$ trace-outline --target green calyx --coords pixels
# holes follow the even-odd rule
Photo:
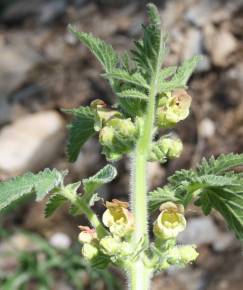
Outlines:
[[[81,252],[83,257],[88,260],[89,260],[89,261],[94,259],[94,258],[98,256],[99,252],[98,248],[95,246],[91,244],[87,243],[85,243],[82,248]]]
[[[135,144],[138,133],[137,126],[132,122],[130,118],[125,119],[114,117],[107,121],[104,127],[100,130],[99,139],[100,143],[103,147],[103,152],[106,156],[108,160],[116,160],[121,158],[123,154],[129,153],[133,148]]]
[[[95,131],[100,131],[100,130],[106,123],[106,122],[115,117],[122,118],[122,114],[119,112],[108,107],[107,106],[105,102],[99,99],[95,99],[97,100],[92,101],[90,105],[91,109],[94,111],[95,115],[95,120],[94,127]]]
[[[164,163],[169,159],[174,159],[179,157],[183,149],[183,145],[181,141],[178,137],[174,136],[162,136],[158,141],[153,143],[152,146],[149,158],[149,161],[159,161],[160,163]]]

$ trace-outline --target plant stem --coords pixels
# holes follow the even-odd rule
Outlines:
[[[146,114],[144,117],[140,136],[138,140],[134,158],[133,163],[134,168],[132,168],[132,187],[133,191],[131,200],[135,223],[134,243],[137,244],[141,241],[144,241],[147,246],[149,241],[148,232],[148,228],[147,201],[147,170],[147,160],[152,140],[153,129],[154,125],[155,105],[155,99],[157,92],[156,88],[157,86],[157,79],[154,79],[151,83],[151,87],[149,96],[149,100]],[[137,261],[135,261],[131,268],[129,272],[130,286],[130,290],[148,290],[150,282],[151,274],[151,270],[147,269],[141,257],[139,257]]]
[[[91,224],[96,230],[98,238],[100,238],[104,237],[107,233],[106,229],[104,227],[97,216],[89,206],[88,207],[87,201],[77,196],[73,192],[73,191],[68,188],[64,188],[64,191],[62,188],[61,193],[62,195],[69,200],[74,207],[75,211],[77,210],[79,214],[85,214],[87,218]]]
[[[129,282],[129,290],[148,290],[150,287],[150,281],[152,273],[152,271],[146,268],[141,260],[138,260],[132,267],[129,272],[128,274]]]
[[[97,216],[93,211],[93,210],[86,205],[80,198],[77,198],[75,202],[75,206],[77,206],[80,212],[86,215],[87,218],[91,224],[96,230],[98,237],[99,238],[100,238],[104,237],[107,233],[106,229],[104,227]]]

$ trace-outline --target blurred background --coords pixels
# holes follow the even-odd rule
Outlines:
[[[3,180],[30,170],[37,172],[45,167],[63,169],[68,168],[70,173],[67,181],[77,181],[94,173],[106,163],[100,152],[96,137],[86,143],[77,161],[73,165],[67,162],[65,156],[66,125],[70,119],[59,109],[87,105],[96,98],[100,98],[111,104],[116,100],[105,80],[100,77],[101,67],[91,55],[67,30],[67,23],[75,24],[80,30],[89,32],[109,42],[120,52],[133,46],[131,39],[141,37],[141,24],[144,20],[146,0],[0,0],[0,179]],[[170,36],[169,42],[170,52],[166,61],[167,65],[176,64],[196,54],[205,56],[190,81],[190,91],[193,101],[190,117],[175,128],[185,144],[182,157],[169,163],[162,167],[154,162],[148,171],[152,188],[165,183],[166,177],[177,169],[195,167],[203,156],[207,157],[224,153],[243,151],[243,0],[168,0],[166,1],[154,1],[159,7],[164,27]],[[79,256],[80,246],[76,244],[78,232],[77,225],[88,223],[83,217],[73,218],[69,216],[66,209],[62,208],[50,219],[44,219],[43,212],[44,203],[35,203],[29,200],[0,217],[0,290],[34,290],[119,289],[119,281],[124,282],[122,274],[112,269],[108,272],[92,270]],[[188,213],[188,229],[180,236],[179,243],[197,243],[201,255],[195,264],[184,269],[173,268],[153,279],[152,290],[241,290],[243,283],[243,259],[241,246],[227,229],[221,217],[215,213],[205,218],[198,209],[191,207]],[[102,194],[105,199],[117,198],[126,200],[128,195],[129,160],[125,158],[116,164],[120,176],[113,182],[102,189]],[[102,211],[101,205],[96,209]]]

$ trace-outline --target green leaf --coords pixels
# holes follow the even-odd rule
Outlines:
[[[72,162],[76,161],[77,158],[82,147],[85,143],[91,136],[95,134],[94,126],[95,122],[95,115],[93,111],[88,107],[80,107],[75,109],[65,110],[63,111],[65,112],[73,114],[75,118],[74,119],[72,123],[68,126],[69,131],[69,135],[67,147],[67,153],[69,161]]]
[[[108,164],[93,176],[83,180],[84,189],[85,193],[89,193],[87,194],[93,193],[100,187],[104,184],[111,182],[116,176],[117,175],[117,171],[116,168],[109,164]]]
[[[113,69],[113,71],[104,75],[106,77],[122,81],[130,84],[135,85],[142,88],[148,88],[146,81],[143,76],[139,73],[138,72],[131,74],[124,70],[120,69]]]
[[[125,51],[121,57],[120,58],[120,65],[122,69],[126,71],[130,74],[132,74],[133,69],[134,71],[135,65],[129,53],[130,52]]]
[[[230,229],[234,231],[237,237],[242,240],[243,236],[243,177],[241,173],[235,173],[231,171],[234,167],[243,165],[243,154],[232,154],[222,155],[217,158],[211,157],[209,160],[203,159],[201,163],[196,170],[182,170],[178,171],[169,178],[168,188],[175,194],[176,198],[179,198],[185,206],[194,199],[196,198],[195,204],[201,207],[205,214],[209,214],[212,208],[213,208],[220,212],[224,218]],[[150,197],[150,203],[155,210],[164,200],[169,195],[165,187],[159,190],[157,189],[156,193]]]
[[[146,110],[146,106],[147,102],[145,100],[141,99],[137,99],[129,97],[125,97],[127,98],[119,98],[118,102],[119,100],[118,106],[119,108],[125,116],[130,117],[143,116],[143,115]]]
[[[112,46],[106,43],[98,38],[95,37],[91,34],[77,31],[73,26],[69,25],[69,30],[85,45],[86,45],[90,50],[96,57],[102,65],[104,69],[107,73],[111,72],[116,66],[118,62],[118,57],[116,53],[113,49]]]
[[[97,194],[99,193],[94,193],[96,194],[93,194],[89,202],[89,206],[92,207],[93,207],[95,203],[103,199]]]
[[[243,195],[242,186],[237,188],[239,189],[233,188],[232,189],[223,187],[221,188],[214,188],[205,191],[200,195],[199,199],[196,204],[202,207],[206,215],[209,213],[211,208],[215,208],[223,216],[227,223],[229,228],[233,231],[240,240],[243,240]]]
[[[204,175],[196,177],[193,179],[191,181],[192,184],[196,184],[197,185],[201,188],[207,187],[208,188],[212,187],[239,186],[242,184],[243,184],[243,180],[239,178],[240,177],[236,174],[231,174],[229,175],[224,176],[208,175]]]
[[[158,188],[153,191],[148,193],[149,207],[149,208],[152,212],[158,209],[163,202],[171,201],[173,202],[177,202],[181,203],[181,200],[179,196],[176,196],[176,193],[174,189],[173,191],[173,188],[169,186],[165,186],[162,188]]]
[[[76,216],[81,214],[80,208],[76,205],[74,204],[72,204],[69,209],[69,213],[73,216]]]
[[[172,67],[167,67],[163,69],[159,72],[158,81],[158,83],[161,83],[166,79],[174,75],[176,71],[177,67],[178,66],[170,66]]]
[[[124,98],[132,98],[146,100],[146,101],[148,100],[148,96],[142,92],[135,89],[128,89],[126,90],[121,91],[123,92],[118,93],[118,96]]]
[[[185,86],[191,75],[198,64],[201,61],[202,57],[200,56],[193,56],[193,57],[187,60],[185,60],[177,70],[176,74],[174,76],[171,81],[174,82],[179,83],[183,86]]]
[[[207,161],[204,157],[198,168],[199,175],[200,174],[220,174],[235,167],[243,165],[243,154],[237,154],[231,153],[226,155],[222,154],[216,159],[212,157],[208,160]]]
[[[159,12],[157,8],[154,4],[150,3],[148,4],[147,5],[147,9],[148,17],[150,24],[156,26],[159,30],[160,28],[161,22]]]
[[[50,197],[46,205],[45,210],[45,216],[48,217],[52,215],[55,211],[67,201],[71,204],[71,208],[75,206],[77,200],[78,194],[77,196],[77,191],[81,184],[80,180],[79,182],[69,184],[60,188],[51,196]],[[70,208],[70,214],[72,211]],[[79,212],[80,214],[80,209]]]
[[[149,82],[154,76],[158,70],[161,66],[165,56],[167,52],[166,45],[166,39],[167,39],[166,35],[161,32],[161,25],[159,12],[154,4],[147,4],[148,14],[148,18],[149,22],[147,26],[143,26],[144,34],[143,39],[135,42],[135,49],[131,51],[133,55],[133,59],[141,70],[146,74]]]
[[[178,68],[176,72],[172,78],[168,81],[162,79],[163,76],[160,76],[160,78],[158,88],[158,92],[160,93],[170,91],[181,88],[185,88],[188,80],[199,62],[202,58],[199,56],[193,56],[192,58],[183,62]],[[168,67],[168,75],[170,71]],[[163,73],[167,73],[166,71]],[[161,75],[163,72],[162,70]]]
[[[0,183],[0,211],[9,206],[14,202],[26,195],[32,194],[36,194],[36,200],[39,201],[43,199],[48,193],[62,185],[64,177],[66,174],[66,172],[60,172],[55,169],[51,170],[46,168],[45,170],[37,174],[27,173],[23,175],[4,181]]]
[[[46,218],[51,216],[56,210],[57,209],[65,203],[65,202],[69,200],[62,195],[60,194],[55,194],[51,196],[46,204],[45,211],[45,216]]]

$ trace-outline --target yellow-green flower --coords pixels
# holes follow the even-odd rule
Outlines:
[[[97,239],[97,234],[95,230],[96,229],[92,229],[87,226],[79,226],[79,228],[81,231],[78,237],[78,240],[82,243],[90,243],[95,240]]]
[[[106,208],[107,208],[103,215],[102,220],[105,226],[109,228],[111,233],[116,236],[121,237],[127,236],[131,234],[131,233],[134,229],[134,220],[132,214],[128,209],[128,203],[113,199],[112,202],[106,202]]]
[[[160,210],[161,212],[155,222],[154,225],[153,229],[155,236],[161,240],[165,240],[173,238],[176,238],[178,234],[184,230],[186,226],[186,222],[185,218],[183,214],[184,213],[184,209],[182,205],[178,205],[172,202],[166,202],[161,205]]]
[[[178,122],[185,119],[189,114],[189,111],[191,103],[191,98],[189,94],[184,90],[183,89],[179,89],[172,92],[171,96],[164,97],[163,96],[162,101],[159,102],[157,112],[157,123],[158,127],[165,128],[170,127],[174,125]]]

